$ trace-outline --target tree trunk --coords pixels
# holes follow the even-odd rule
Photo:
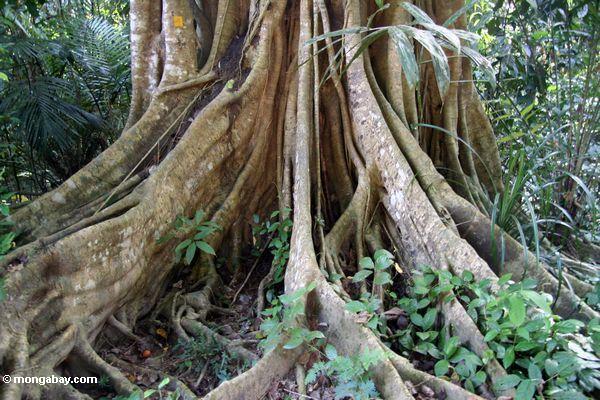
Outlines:
[[[312,37],[347,27],[364,26],[376,7],[372,1],[312,0],[280,1],[223,0],[218,2],[178,0],[131,0],[133,99],[127,128],[115,144],[56,189],[17,211],[12,217],[23,234],[22,245],[2,261],[8,298],[0,304],[0,368],[4,374],[26,371],[29,376],[90,369],[106,372],[119,392],[128,393],[135,387],[95,353],[91,345],[108,325],[131,330],[136,321],[170,298],[174,308],[187,312],[173,322],[183,335],[195,316],[207,313],[220,280],[212,255],[198,256],[184,284],[185,295],[175,296],[171,278],[184,267],[173,258],[177,239],[157,243],[179,215],[191,216],[198,208],[223,229],[210,236],[209,244],[222,255],[231,252],[239,238],[249,238],[246,226],[255,212],[264,215],[274,207],[291,207],[293,219],[290,258],[285,271],[285,292],[292,292],[315,281],[315,301],[307,312],[324,323],[326,338],[343,354],[355,354],[366,348],[381,348],[379,340],[345,310],[341,283],[328,281],[323,272],[344,274],[340,260],[351,248],[356,260],[378,247],[396,248],[396,261],[408,270],[424,264],[459,274],[468,269],[479,279],[490,279],[495,289],[497,277],[510,271],[514,277],[535,276],[542,290],[557,295],[558,282],[534,255],[497,227],[491,228],[488,195],[502,189],[500,163],[493,131],[472,82],[471,66],[465,58],[450,58],[451,85],[441,99],[431,63],[421,63],[419,94],[408,86],[393,45],[384,36],[350,63],[359,47],[360,35],[347,35],[341,48],[347,70],[329,69],[329,79],[320,83],[339,48],[339,43],[314,56],[315,51],[332,42],[331,37],[312,46],[305,43]],[[302,351],[278,348],[265,355],[254,367],[206,395],[207,399],[259,399],[272,382],[287,374]],[[477,398],[458,387],[417,370],[404,358],[394,355],[372,367],[377,387],[385,399],[412,398],[404,382],[429,384],[438,395],[453,399]],[[444,318],[470,349],[481,355],[487,348],[477,327],[457,301],[444,305]],[[2,399],[35,398],[86,398],[70,386],[7,385],[0,387]],[[588,320],[598,314],[579,299],[591,288],[571,277],[574,293],[562,286],[557,306],[558,313]],[[440,25],[464,5],[464,0],[445,1],[423,0],[417,3]],[[374,20],[380,26],[410,23],[411,17],[396,0]],[[506,373],[495,359],[486,368],[492,382]],[[452,136],[419,124],[437,125],[451,132]],[[464,15],[454,22],[454,28],[466,28]]]

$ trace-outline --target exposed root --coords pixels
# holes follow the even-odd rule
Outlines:
[[[169,382],[166,387],[166,389],[179,394],[183,400],[197,400],[198,397],[182,382],[177,378],[163,372],[149,368],[137,365],[124,361],[110,353],[107,357],[112,364],[123,370],[139,374],[148,373],[156,374],[162,378],[168,378]]]
[[[281,348],[278,348],[268,353],[249,370],[231,380],[224,382],[204,397],[204,400],[256,399],[260,399],[266,392],[271,383],[282,379],[294,365],[296,360],[300,353],[299,349],[291,350],[284,350]]]
[[[97,373],[106,375],[117,392],[122,395],[129,395],[139,389],[133,384],[116,368],[104,361],[94,350],[86,339],[82,339],[74,349],[74,355],[81,358],[82,361],[90,368]]]
[[[236,343],[215,332],[199,321],[186,318],[182,318],[181,321],[181,326],[193,336],[202,336],[215,341],[224,347],[232,354],[236,354],[243,358],[244,360],[252,362],[257,360],[257,356],[255,354]]]

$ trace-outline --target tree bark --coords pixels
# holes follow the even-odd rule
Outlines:
[[[375,9],[371,1],[310,0],[276,1],[225,0],[217,2],[177,0],[150,1],[131,0],[133,101],[127,127],[117,142],[55,190],[20,209],[11,217],[23,234],[21,246],[3,260],[2,276],[6,279],[7,299],[0,304],[0,369],[6,374],[46,375],[82,364],[107,372],[115,387],[125,394],[134,389],[116,370],[93,351],[94,340],[109,325],[131,330],[137,321],[170,299],[178,317],[172,320],[181,335],[214,305],[214,291],[219,291],[220,277],[213,256],[203,254],[196,259],[184,285],[184,294],[174,294],[170,278],[184,267],[174,261],[174,249],[181,237],[158,243],[179,215],[192,216],[199,208],[222,229],[209,236],[209,244],[221,255],[231,250],[230,242],[249,236],[240,231],[255,212],[264,215],[275,205],[292,208],[293,224],[290,255],[285,274],[285,292],[293,292],[315,281],[311,314],[326,326],[324,334],[341,354],[354,355],[366,348],[382,348],[378,338],[346,311],[340,282],[327,281],[324,273],[353,273],[359,266],[342,267],[342,259],[355,260],[371,252],[375,243],[396,248],[396,260],[408,270],[424,264],[456,273],[471,271],[478,280],[489,279],[496,290],[498,276],[510,271],[517,280],[526,275],[538,278],[540,289],[555,295],[560,286],[544,265],[506,233],[490,225],[488,196],[502,190],[500,162],[493,131],[472,82],[471,65],[457,56],[450,65],[453,82],[445,98],[440,98],[430,62],[421,65],[421,97],[407,85],[395,48],[385,37],[354,59],[361,36],[348,34],[340,46],[329,38],[315,46],[306,45],[310,38],[335,30],[365,25]],[[205,399],[261,399],[271,382],[286,376],[303,350],[276,348],[246,372],[214,389]],[[415,369],[408,360],[394,354],[373,367],[374,380],[383,398],[413,398],[405,383],[427,384],[439,395],[452,399],[478,398],[457,386]],[[457,301],[444,305],[444,318],[469,349],[480,355],[487,349],[480,331]],[[86,398],[73,388],[37,387],[10,384],[0,387],[1,398]],[[575,294],[562,285],[557,311],[587,320],[598,314],[579,299],[591,288],[572,277]],[[464,5],[464,0],[441,2],[423,0],[416,3],[440,24]],[[396,0],[374,23],[388,25],[411,22]],[[506,373],[495,359],[486,367],[491,383]],[[339,51],[343,56],[345,73],[330,67]],[[450,137],[417,124],[440,125],[454,135]],[[454,28],[465,29],[464,16],[455,21]],[[498,253],[503,247],[506,253],[502,264]],[[327,43],[333,46],[315,55]],[[330,79],[320,84],[327,71]]]

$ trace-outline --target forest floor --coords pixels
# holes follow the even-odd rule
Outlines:
[[[187,342],[180,340],[172,329],[172,324],[164,317],[153,318],[148,317],[137,322],[133,333],[141,340],[136,341],[124,337],[119,343],[102,335],[97,339],[101,357],[109,361],[117,359],[134,366],[135,370],[124,368],[120,368],[124,375],[143,390],[156,389],[165,375],[178,379],[200,397],[205,395],[224,381],[229,380],[253,366],[246,361],[229,352],[225,347],[210,338],[200,335]],[[262,356],[262,349],[258,346],[261,318],[256,312],[258,286],[263,277],[270,271],[271,259],[263,256],[257,265],[253,274],[243,286],[244,276],[233,275],[225,268],[218,268],[222,282],[231,282],[230,286],[224,286],[217,303],[227,309],[227,313],[211,313],[204,322],[210,329],[231,341],[241,342],[246,349],[257,355],[257,359]],[[331,383],[326,377],[320,376],[314,384],[308,385],[306,395],[299,394],[295,373],[291,371],[282,381],[272,383],[264,398],[272,400],[310,399],[333,400],[335,396]],[[106,377],[99,376],[100,384],[87,387],[78,387],[94,398],[122,399],[114,393]],[[255,260],[248,257],[238,271],[246,271],[251,268]],[[174,288],[181,287],[183,281],[178,281],[173,284]],[[283,292],[283,285],[279,284],[275,291]],[[118,362],[114,366],[123,367],[124,363]],[[239,290],[235,303],[231,303]],[[159,398],[158,391],[152,398]]]

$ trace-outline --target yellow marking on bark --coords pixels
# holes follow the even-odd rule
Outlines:
[[[184,21],[183,16],[180,16],[176,15],[174,16],[173,17],[173,23],[176,28],[183,28],[184,24]]]

